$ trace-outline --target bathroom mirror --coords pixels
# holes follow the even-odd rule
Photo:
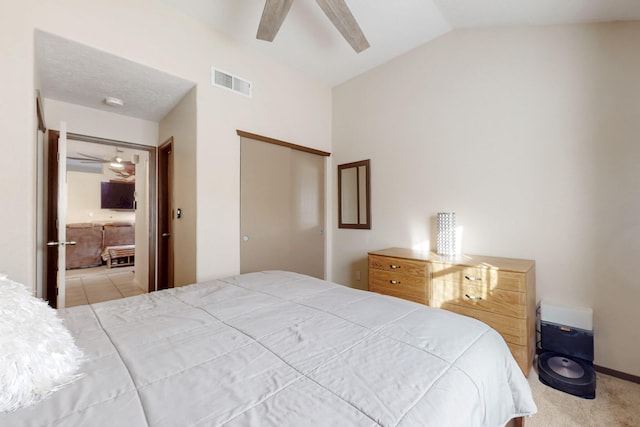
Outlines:
[[[338,166],[338,206],[339,228],[366,229],[371,229],[370,194],[370,159],[339,165]]]

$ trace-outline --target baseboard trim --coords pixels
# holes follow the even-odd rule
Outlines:
[[[640,384],[640,376],[637,376],[623,372],[600,366],[594,364],[594,369],[598,372],[618,378],[636,383]]]

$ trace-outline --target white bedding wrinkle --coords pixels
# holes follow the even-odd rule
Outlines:
[[[61,312],[79,344],[89,356],[82,379],[54,393],[51,398],[23,410],[0,415],[0,425],[77,425],[110,426],[124,420],[127,426],[443,426],[501,426],[515,416],[532,414],[537,410],[527,383],[501,336],[481,322],[438,309],[346,287],[295,273],[270,271],[249,274],[88,306],[71,308]]]

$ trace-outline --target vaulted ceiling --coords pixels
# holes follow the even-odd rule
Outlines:
[[[345,0],[369,42],[371,47],[358,54],[347,43],[325,15],[316,2],[311,0],[294,0],[290,10],[273,42],[257,40],[256,34],[264,6],[263,0],[160,0],[177,10],[202,21],[216,30],[250,46],[275,59],[315,77],[332,86],[339,84],[454,29],[505,26],[540,25],[631,20],[640,20],[640,1],[636,0]]]
[[[314,0],[293,0],[291,8],[273,42],[255,39],[265,2],[261,0],[159,0],[177,14],[190,15],[216,31],[247,45],[263,54],[322,81],[331,86],[335,86],[455,29],[506,26],[568,24],[574,23],[640,20],[640,0],[345,0],[369,42],[371,47],[357,54],[336,29]],[[193,83],[50,34],[36,32],[36,56],[44,97],[158,122],[193,87]],[[126,95],[125,106],[117,111],[104,104],[104,96]]]

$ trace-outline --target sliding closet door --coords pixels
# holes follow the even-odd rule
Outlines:
[[[241,144],[241,273],[273,269],[289,270],[288,250],[291,233],[290,229],[291,217],[289,210],[291,196],[289,191],[290,183],[290,149],[243,138]]]
[[[301,272],[319,278],[324,278],[324,254],[325,250],[324,225],[324,157],[313,154],[295,150],[291,150],[291,208],[292,212],[291,225],[292,234],[290,250],[290,256],[294,271]]]
[[[241,273],[276,269],[292,271],[324,278],[324,159],[320,156],[247,138],[241,138],[241,246],[240,261]]]

